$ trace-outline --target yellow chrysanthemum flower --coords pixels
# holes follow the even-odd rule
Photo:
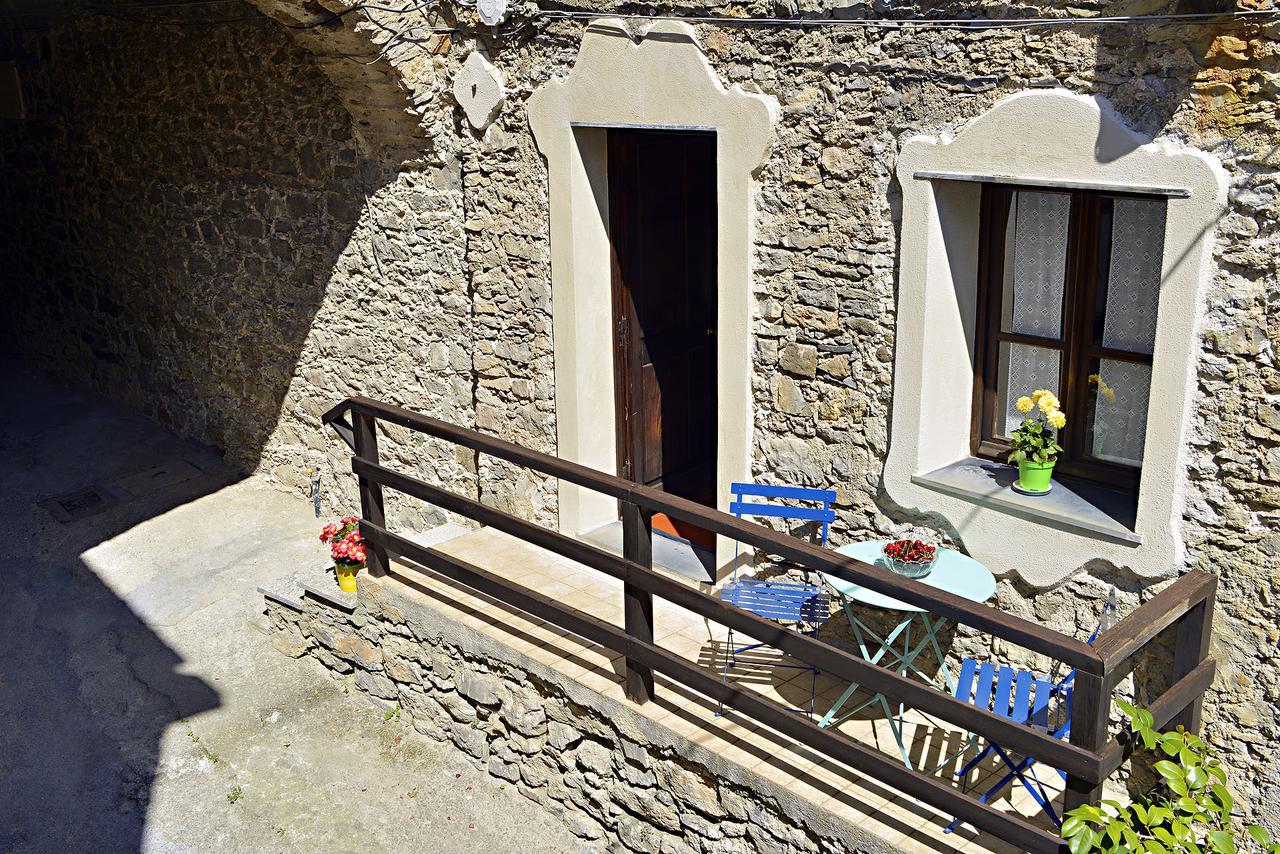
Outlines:
[[[1051,393],[1047,393],[1039,399],[1036,405],[1046,416],[1059,409],[1060,403],[1056,396]]]
[[[1015,407],[1021,413],[1025,413],[1030,412],[1035,405],[1030,397],[1024,395],[1016,400]]]
[[[1095,384],[1099,383],[1101,379],[1099,373],[1093,373],[1088,376],[1087,381],[1090,384]]]
[[[1047,414],[1047,421],[1054,429],[1062,429],[1066,423],[1066,415],[1059,410],[1055,410],[1052,412]]]
[[[1052,395],[1051,391],[1043,389],[1033,391],[1031,398],[1033,402],[1038,404],[1041,398]]]
[[[1104,398],[1113,403],[1116,399],[1116,394],[1113,388],[1104,385],[1101,389],[1100,392]]]

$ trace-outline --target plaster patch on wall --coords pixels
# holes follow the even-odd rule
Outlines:
[[[452,91],[455,99],[462,108],[471,126],[477,130],[484,131],[497,117],[505,100],[505,91],[500,73],[479,51],[470,54],[459,70],[454,80]]]

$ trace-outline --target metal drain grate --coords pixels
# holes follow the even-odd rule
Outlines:
[[[95,487],[87,487],[68,493],[39,500],[37,504],[51,514],[55,519],[64,524],[95,515],[114,505],[116,501],[112,495]]]

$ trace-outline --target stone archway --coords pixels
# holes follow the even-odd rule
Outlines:
[[[322,5],[314,0],[247,0],[254,8],[286,27],[292,39],[312,54],[317,65],[334,84],[334,92],[352,117],[353,131],[370,153],[386,161],[409,165],[430,158],[431,140],[424,127],[424,109],[431,101],[417,96],[433,88],[434,74],[430,64],[422,64],[420,51],[413,52],[414,61],[396,62],[397,51],[385,49],[392,32],[384,26],[381,38],[370,16],[377,13],[332,1]],[[441,33],[433,35],[426,52],[433,55],[449,49],[449,36]],[[333,14],[332,21],[323,19],[326,12]],[[319,20],[325,23],[321,26],[311,26]]]
[[[558,455],[607,472],[616,468],[611,336],[610,246],[607,228],[605,129],[613,127],[714,131],[717,138],[718,370],[717,505],[726,506],[731,481],[749,478],[752,422],[750,377],[751,271],[754,175],[769,154],[778,106],[774,98],[724,86],[699,46],[692,26],[661,21],[634,38],[620,20],[607,19],[587,27],[575,66],[568,78],[547,83],[530,96],[528,110],[536,141],[547,161],[551,227],[553,324]],[[560,528],[576,535],[617,517],[613,500],[563,483],[560,488]],[[718,554],[720,566],[732,557]]]

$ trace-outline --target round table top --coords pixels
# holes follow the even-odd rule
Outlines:
[[[950,549],[939,547],[931,573],[920,580],[903,577],[903,581],[925,584],[980,603],[988,600],[995,593],[996,583],[994,575],[985,567],[974,559]],[[904,602],[842,579],[823,574],[825,582],[849,599],[878,608],[921,613],[926,609]],[[874,540],[848,544],[837,549],[838,553],[887,569],[891,568],[882,553],[883,546],[890,540]]]

